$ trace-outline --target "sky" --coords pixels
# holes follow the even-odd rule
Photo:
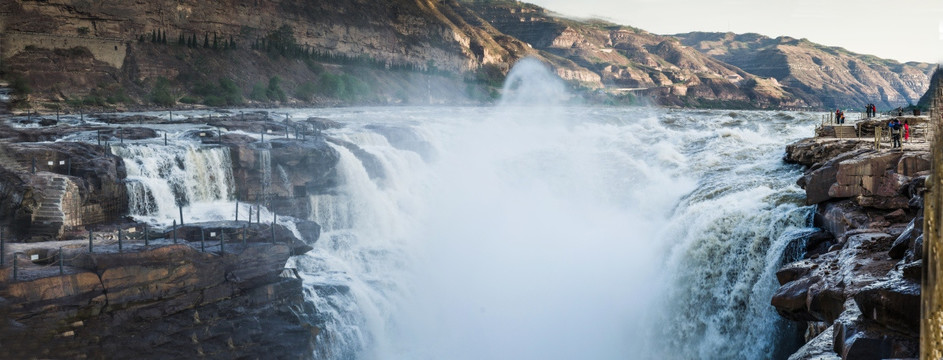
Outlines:
[[[751,32],[773,37],[784,36],[807,39],[824,45],[842,47],[850,51],[906,62],[913,61],[943,63],[943,0],[580,0],[526,0],[555,12],[574,17],[593,17],[639,28],[657,34],[671,34],[695,31],[744,33]]]

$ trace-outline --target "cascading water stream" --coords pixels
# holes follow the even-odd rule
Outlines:
[[[189,218],[198,219],[200,211],[190,211],[214,206],[209,204],[230,201],[234,189],[231,160],[228,149],[220,147],[201,147],[192,143],[182,142],[174,145],[163,145],[144,143],[111,146],[112,152],[123,159],[127,172],[127,186],[129,194],[131,215],[143,220],[158,223],[169,223],[178,217],[178,205],[186,206]]]

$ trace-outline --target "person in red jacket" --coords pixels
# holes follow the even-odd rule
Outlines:
[[[910,128],[909,124],[909,120],[905,120],[903,127],[904,127],[904,140],[905,142],[909,142],[909,132]]]

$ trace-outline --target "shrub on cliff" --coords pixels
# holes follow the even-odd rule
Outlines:
[[[259,83],[254,84],[253,88],[249,96],[249,98],[255,101],[269,101],[268,97],[266,94],[266,86],[261,82],[257,82]]]
[[[153,104],[164,106],[172,106],[176,104],[175,96],[171,92],[169,80],[160,76],[156,82],[154,87],[150,94],[150,98]]]
[[[295,97],[304,101],[311,101],[317,92],[317,88],[314,83],[310,81],[306,81],[296,88],[295,93]]]
[[[210,106],[241,105],[243,102],[241,90],[233,80],[226,78],[219,78],[218,83],[206,82],[199,83],[193,87],[193,94],[203,98],[203,104]]]
[[[281,80],[278,76],[274,76],[269,79],[269,83],[266,89],[266,96],[271,100],[277,100],[281,102],[287,102],[287,97],[285,93],[281,88]]]
[[[335,98],[347,100],[353,100],[364,96],[370,93],[370,88],[368,84],[353,76],[346,74],[337,75],[325,72],[319,78],[318,82],[320,86],[319,93],[325,96]]]

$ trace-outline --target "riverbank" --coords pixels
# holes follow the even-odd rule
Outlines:
[[[782,317],[798,322],[804,330],[805,345],[789,359],[859,359],[914,358],[919,354],[920,283],[922,267],[923,194],[930,167],[929,143],[921,139],[904,145],[903,149],[891,149],[888,142],[875,151],[873,134],[870,139],[841,139],[821,137],[805,139],[787,146],[784,161],[806,166],[807,170],[797,183],[806,191],[806,204],[818,206],[813,224],[821,230],[797,246],[805,254],[800,261],[784,265],[776,274],[781,286],[770,301]]]

